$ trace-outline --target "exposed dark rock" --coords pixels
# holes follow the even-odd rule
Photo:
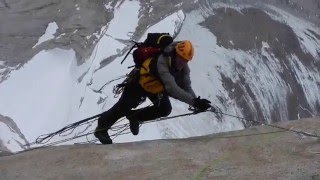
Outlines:
[[[267,42],[270,47],[267,51],[274,54],[276,58],[280,60],[281,68],[284,69],[280,73],[281,79],[287,83],[288,95],[286,98],[288,115],[289,119],[293,119],[310,117],[310,113],[300,108],[311,109],[303,89],[303,85],[299,83],[294,70],[291,64],[291,55],[296,55],[300,61],[304,66],[312,71],[320,71],[319,60],[315,59],[312,55],[303,51],[301,47],[297,36],[290,27],[286,25],[274,20],[262,10],[253,8],[245,8],[240,12],[234,9],[226,8],[220,8],[215,11],[215,15],[208,16],[201,25],[209,29],[217,38],[217,44],[228,49],[234,49],[257,53],[262,57],[261,50],[263,42]],[[222,79],[231,98],[237,99],[241,99],[241,103],[236,99],[238,106],[242,108],[245,114],[253,117],[246,117],[265,121],[260,106],[251,90],[243,76],[245,69],[241,64],[235,64],[237,74],[241,80],[234,82],[228,77],[221,73]],[[273,121],[281,121],[279,109],[275,109],[271,112]],[[308,31],[316,37],[319,37],[314,31]],[[235,87],[234,93],[229,91]],[[255,107],[248,107],[253,103]],[[267,59],[264,63],[268,66]]]

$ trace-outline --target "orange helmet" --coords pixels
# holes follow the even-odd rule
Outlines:
[[[182,57],[187,61],[191,61],[193,57],[194,53],[194,51],[193,46],[191,42],[187,40],[183,41],[182,41],[178,43],[175,47],[176,51],[176,53]]]

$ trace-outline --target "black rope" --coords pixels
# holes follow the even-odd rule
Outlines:
[[[78,127],[82,124],[86,124],[89,122],[87,121],[93,120],[102,115],[102,113],[84,119],[74,123],[70,124],[55,132],[49,134],[45,134],[38,137],[34,143],[27,144],[27,145],[31,145],[36,144],[46,143],[52,139],[55,136],[59,134],[61,135],[63,133],[72,129],[72,130],[68,135],[72,133],[76,127]]]
[[[57,141],[41,146],[42,147],[46,147],[51,146],[86,136],[88,143],[98,140],[91,140],[89,141],[87,136],[93,134],[96,130],[83,134],[92,124],[96,119],[96,118],[101,116],[102,113],[82,120],[68,125],[61,129],[53,133],[48,134],[39,136],[34,143],[28,144],[24,146],[29,146],[35,144],[44,144],[50,141],[55,135],[66,136],[72,134],[76,128],[83,125],[88,124],[88,126],[81,132],[77,135],[73,137]],[[173,119],[179,117],[189,116],[204,112],[213,112],[217,114],[220,114],[232,117],[251,122],[262,123],[254,120],[253,120],[225,113],[215,107],[212,107],[206,111],[198,111],[194,109],[189,109],[194,112],[177,115],[167,117],[163,117],[153,120],[142,122],[140,125],[148,123],[157,122],[165,120]],[[124,123],[111,127],[110,130],[116,132],[110,136],[114,139],[120,135],[127,134],[131,132],[126,132],[129,128],[129,123]],[[315,137],[319,138],[319,136],[314,134],[282,127],[280,126],[269,124],[265,125],[285,131],[293,132],[302,135],[311,137]],[[125,116],[116,123],[120,123],[127,118]],[[71,130],[68,134],[62,134],[68,131]],[[100,129],[99,131],[106,130],[104,129]],[[140,111],[136,112],[137,113]],[[39,148],[41,147],[36,147]]]
[[[173,116],[165,117],[158,118],[154,120],[151,120],[142,122],[142,124],[145,124],[155,122],[166,120],[173,119],[179,117],[181,117],[193,115],[200,113],[202,112],[193,112],[191,113],[187,113]]]
[[[48,134],[41,135],[37,138],[35,142],[26,144],[23,146],[28,146],[36,144],[44,144],[49,142],[53,137],[57,135],[62,136],[66,136],[72,134],[77,127],[82,126],[86,124],[92,124],[95,120],[96,122],[96,118],[101,116],[103,114],[101,113],[74,123],[70,124],[55,132]],[[128,129],[129,128],[122,130],[121,129],[127,126],[129,127],[128,124],[124,124],[124,125],[113,126],[110,130],[115,131],[124,131]],[[57,144],[68,141],[73,140],[72,138],[69,138],[65,140],[67,141],[61,140],[56,142],[50,143],[48,144]],[[77,134],[79,135],[74,137],[74,138],[86,136],[93,133],[92,131],[92,133],[81,135],[80,136],[81,133]],[[125,119],[127,119],[125,117],[117,121],[119,123]],[[72,131],[67,134],[62,134],[70,130]],[[115,133],[116,137],[122,133]],[[102,131],[107,129],[101,129],[97,131]],[[151,105],[152,104],[148,105],[151,106]],[[86,130],[88,128],[87,126]],[[136,112],[137,113],[140,111]],[[83,133],[85,130],[82,132]]]
[[[284,130],[290,132],[296,133],[297,134],[306,136],[311,137],[320,138],[320,136],[319,135],[313,134],[307,132],[295,130],[291,128],[286,128],[284,127],[271,124],[264,124],[262,123],[262,125],[264,125],[275,128]],[[260,122],[253,120],[237,116],[221,112],[215,112],[218,113],[228,116],[233,117],[247,121],[253,122],[261,124],[261,122]]]
[[[96,115],[82,120],[68,125],[57,131],[52,133],[39,136],[34,143],[27,144],[24,146],[28,146],[36,144],[44,144],[49,142],[54,136],[58,135],[63,136],[67,136],[73,133],[75,129],[76,128],[82,125],[89,124],[89,126],[95,121],[97,117],[100,117],[102,113],[97,115]],[[129,132],[124,133],[125,131],[129,129],[129,123],[124,123],[126,124],[122,124],[114,126],[109,130],[116,132],[115,134],[110,135],[110,136],[115,138],[119,136],[119,135],[128,134]],[[54,145],[73,140],[74,139],[86,136],[93,134],[94,131],[84,134],[80,134],[89,128],[87,126],[83,131],[76,136],[62,140],[57,141],[44,145],[43,147],[51,146]],[[168,117],[160,118],[156,120],[152,121],[148,121],[148,123],[152,122],[159,121],[176,118],[176,117],[180,117],[187,116],[199,113],[200,112],[191,112],[193,113],[189,113],[178,115]],[[116,123],[119,123],[127,118],[122,118]],[[67,134],[62,134],[70,130],[72,131]],[[98,131],[102,131],[106,129],[101,129]]]
[[[122,124],[114,126],[109,130],[117,132],[111,135],[109,136],[114,138],[112,139],[114,139],[120,135],[128,134],[131,132],[124,132],[130,129],[129,123],[124,123],[126,124]],[[159,119],[143,122],[143,124],[145,123],[149,123],[153,122],[166,120],[175,118],[180,117],[194,115],[199,113],[201,113],[197,111],[195,112],[182,114],[168,117],[158,118]],[[78,136],[81,137],[86,136],[94,133],[94,131],[91,132],[80,136]],[[118,123],[125,119],[127,118],[123,118],[119,120]],[[73,137],[75,138],[69,139],[72,140],[78,138],[78,137]],[[98,131],[102,131],[106,129],[101,129]],[[62,142],[58,142],[58,144],[60,143]],[[65,142],[67,142],[66,141],[62,141]],[[66,140],[68,141],[70,140]],[[88,140],[87,142],[89,142]],[[141,127],[141,124],[140,125]]]
[[[315,134],[307,133],[309,132],[300,131],[279,126],[270,124],[263,124],[262,122],[262,125],[264,125],[275,128],[295,133],[306,136],[311,137],[320,138],[320,136]],[[212,112],[218,114],[220,114],[236,118],[243,120],[257,123],[261,124],[261,122],[256,121],[234,115],[229,114],[225,113],[222,112],[219,108],[215,107],[212,106],[211,108],[204,112]],[[192,113],[188,113],[180,115],[173,116],[167,117],[159,118],[155,120],[143,122],[144,123],[148,123],[165,120],[171,119],[179,117],[187,116],[196,114],[201,113],[201,112],[194,109],[193,108],[194,112]]]

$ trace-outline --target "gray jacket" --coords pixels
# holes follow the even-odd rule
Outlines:
[[[190,105],[193,105],[193,99],[197,97],[196,96],[191,86],[190,74],[190,70],[188,65],[186,63],[186,66],[180,71],[179,71],[173,76],[170,72],[169,58],[165,56],[161,55],[160,55],[157,62],[157,68],[159,76],[163,83],[166,91],[170,96],[181,101],[186,103]],[[175,42],[170,45],[163,51],[167,52],[171,52],[172,51],[176,44]]]

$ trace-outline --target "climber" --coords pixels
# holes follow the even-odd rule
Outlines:
[[[98,124],[93,135],[103,144],[112,144],[112,140],[107,132],[115,122],[122,117],[126,116],[130,124],[130,129],[133,135],[137,135],[139,132],[140,122],[151,120],[161,117],[167,116],[171,113],[172,107],[169,98],[169,96],[193,106],[197,111],[201,112],[211,108],[210,101],[196,96],[191,86],[190,73],[188,62],[192,60],[194,53],[194,48],[190,41],[184,40],[186,41],[173,42],[165,48],[159,56],[149,58],[144,61],[139,71],[139,76],[138,80],[127,84],[124,88],[123,92],[118,102],[111,108],[103,113],[98,119]],[[137,107],[146,96],[152,101],[153,105],[139,109],[132,110]]]

